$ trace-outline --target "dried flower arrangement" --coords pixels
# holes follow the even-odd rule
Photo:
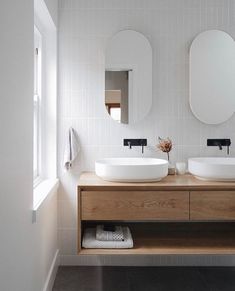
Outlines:
[[[168,162],[169,160],[169,152],[171,151],[172,147],[172,143],[171,139],[168,138],[164,139],[160,138],[162,137],[158,137],[159,145],[158,143],[157,148],[161,150],[162,152],[166,152],[167,154]]]

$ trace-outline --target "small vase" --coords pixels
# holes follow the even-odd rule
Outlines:
[[[175,173],[176,173],[174,164],[172,164],[168,159],[168,164],[169,162],[168,167],[168,175],[175,175]]]

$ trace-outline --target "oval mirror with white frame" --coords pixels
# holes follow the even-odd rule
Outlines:
[[[211,30],[200,33],[193,41],[190,50],[190,106],[193,113],[199,120],[207,124],[218,124],[224,122],[230,118],[235,111],[235,43],[232,37],[225,32],[217,30]]]
[[[108,112],[113,119],[121,123],[128,124],[133,124],[143,119],[148,113],[152,104],[152,49],[150,43],[144,35],[135,31],[129,30],[124,30],[113,36],[108,42],[105,54],[105,105]]]

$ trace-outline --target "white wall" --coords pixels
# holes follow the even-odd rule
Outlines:
[[[172,138],[174,146],[171,156],[172,161],[186,161],[189,156],[226,155],[225,150],[220,151],[216,148],[206,148],[206,138],[232,138],[232,148],[231,155],[235,154],[234,146],[235,140],[235,115],[226,123],[216,126],[211,126],[203,124],[192,115],[189,105],[189,48],[192,41],[199,32],[210,29],[218,29],[225,30],[235,38],[235,4],[233,0],[150,0],[146,1],[138,0],[104,0],[100,1],[60,0],[59,5],[59,161],[59,173],[62,184],[59,193],[59,236],[62,255],[62,263],[85,264],[93,263],[116,264],[133,264],[137,263],[156,264],[231,264],[235,262],[232,257],[185,257],[175,256],[165,257],[153,256],[141,260],[135,257],[115,258],[85,257],[79,258],[76,254],[76,207],[76,188],[79,175],[81,171],[94,170],[94,163],[97,158],[124,156],[141,156],[141,149],[135,148],[131,150],[122,146],[123,138],[147,138],[149,145],[145,151],[145,156],[160,157],[166,157],[155,149],[155,145],[159,136]],[[104,104],[104,52],[107,40],[121,29],[132,29],[143,33],[149,40],[153,49],[153,103],[151,113],[141,122],[132,126],[119,124],[112,120],[106,112]],[[72,171],[68,173],[64,172],[61,163],[63,152],[65,132],[69,126],[73,126],[80,136],[82,151]]]
[[[35,237],[34,250],[35,266],[34,264],[35,274],[34,287],[31,291],[41,290],[46,291],[50,291],[50,288],[53,283],[59,262],[58,248],[57,229],[57,192],[52,192],[46,199],[42,205],[37,212],[36,218],[36,222],[33,226],[33,233]],[[15,290],[18,291],[19,289]]]
[[[58,0],[44,0],[45,4],[46,4],[52,18],[55,25],[57,26],[58,20]]]
[[[51,264],[57,250],[56,217],[56,194],[50,196],[39,211],[37,223],[32,224],[33,190],[32,179],[33,169],[33,68],[33,40],[34,18],[33,1],[29,0],[15,1],[10,0],[0,2],[0,17],[1,21],[0,30],[1,41],[0,46],[0,134],[0,250],[0,290],[13,291],[41,291],[44,287]]]

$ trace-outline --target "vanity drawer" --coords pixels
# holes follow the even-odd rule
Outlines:
[[[185,191],[81,191],[81,219],[84,220],[189,220],[189,192]]]
[[[235,220],[235,191],[191,191],[190,194],[190,220]]]

